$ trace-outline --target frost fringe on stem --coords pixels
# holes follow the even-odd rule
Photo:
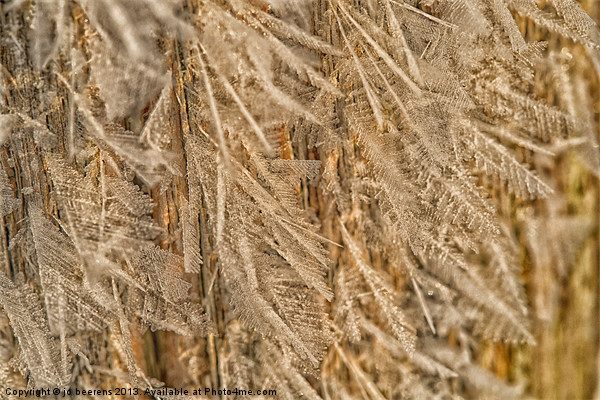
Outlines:
[[[112,378],[142,389],[164,385],[150,374],[140,346],[146,329],[176,332],[181,354],[168,354],[187,371],[176,383],[182,387],[210,383],[249,388],[276,388],[281,398],[456,398],[478,394],[512,398],[520,392],[475,365],[474,344],[479,338],[534,343],[513,237],[497,204],[513,195],[527,203],[553,195],[553,188],[518,156],[526,151],[553,156],[556,149],[571,148],[599,176],[600,157],[592,119],[544,101],[535,91],[535,74],[554,53],[521,35],[515,14],[582,47],[597,64],[600,34],[595,23],[571,0],[552,0],[542,11],[534,1],[469,0],[410,3],[399,0],[253,1],[53,0],[13,1],[2,7],[0,139],[4,144],[0,182],[0,212],[10,233],[2,251],[0,305],[10,324],[0,321],[0,330],[16,341],[0,343],[0,355],[11,367],[0,372],[1,386],[73,385],[92,388]],[[535,256],[540,242],[532,227],[526,234]],[[107,349],[88,345],[89,338],[106,343]],[[569,85],[568,70],[559,70],[563,84]],[[198,368],[199,360],[213,360],[208,369]],[[464,391],[452,383],[456,378],[466,383]]]

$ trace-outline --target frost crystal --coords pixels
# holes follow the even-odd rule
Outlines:
[[[531,260],[540,282],[552,261],[543,249],[555,247],[556,275],[565,278],[580,246],[598,223],[564,217],[551,223],[535,214],[560,198],[561,180],[551,178],[552,158],[569,148],[600,177],[600,161],[590,89],[567,49],[586,55],[598,73],[600,30],[574,0],[549,0],[541,9],[534,0],[319,0],[315,1],[251,0],[15,0],[3,3],[0,33],[0,217],[4,223],[0,252],[0,386],[22,387],[65,386],[97,389],[127,382],[133,389],[215,386],[276,389],[278,398],[295,399],[514,397],[521,392],[476,365],[479,339],[536,343],[532,314],[521,280],[520,259]],[[542,283],[533,308],[549,321],[558,291]],[[524,21],[563,41],[538,42],[523,27]],[[514,240],[518,232],[528,251],[524,258]],[[553,89],[539,87],[544,75]]]

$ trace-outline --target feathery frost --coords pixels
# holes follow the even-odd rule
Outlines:
[[[0,250],[0,305],[16,338],[15,344],[0,343],[0,359],[11,363],[0,368],[0,383],[34,387],[70,385],[89,389],[114,380],[142,390],[168,384],[190,387],[222,384],[229,388],[276,388],[278,398],[298,399],[515,397],[520,391],[477,366],[473,343],[480,338],[535,343],[527,300],[520,280],[519,253],[501,205],[515,199],[531,207],[554,194],[556,184],[528,163],[534,153],[548,158],[570,148],[598,175],[600,158],[592,114],[579,110],[587,82],[573,75],[551,43],[535,42],[521,32],[517,17],[560,37],[599,63],[600,31],[574,0],[549,0],[542,10],[534,0],[421,1],[143,0],[15,0],[2,5],[0,89],[0,212],[6,231]],[[560,274],[565,275],[574,251],[546,222],[532,217],[523,234],[534,265],[544,265],[544,249],[562,243]],[[553,103],[535,81],[548,68],[563,97]],[[156,371],[157,358],[167,357],[181,377],[173,381],[170,371]],[[546,301],[533,305],[547,319],[554,292],[545,286]],[[167,347],[148,353],[148,343]],[[574,229],[572,220],[559,222],[566,229]]]

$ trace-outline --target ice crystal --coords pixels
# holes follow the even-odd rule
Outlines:
[[[554,194],[553,184],[523,160],[523,154],[552,155],[570,147],[598,174],[600,159],[592,115],[576,109],[586,83],[572,79],[556,51],[522,33],[516,18],[523,18],[583,48],[593,62],[599,63],[600,33],[594,21],[572,0],[550,0],[542,10],[534,0],[421,1],[385,0],[276,1],[16,0],[3,4],[0,29],[0,143],[3,147],[0,172],[0,211],[10,243],[1,242],[0,305],[9,322],[16,344],[0,343],[0,361],[12,360],[9,367],[0,366],[0,382],[14,382],[20,372],[31,387],[72,385],[88,388],[114,378],[141,389],[160,387],[150,353],[142,348],[156,331],[171,331],[172,365],[180,365],[180,385],[221,384],[244,387],[276,387],[281,398],[445,398],[482,393],[504,398],[518,395],[518,390],[478,367],[470,354],[475,337],[533,343],[528,306],[520,279],[517,248],[499,203],[516,198],[528,205]],[[561,267],[575,250],[551,227],[533,217],[524,234],[531,255],[538,260],[548,256],[539,250],[561,242]],[[546,101],[535,80],[545,62],[558,77],[553,80],[565,93],[563,104]],[[461,379],[467,389],[457,392],[453,379]],[[202,357],[211,362],[209,369],[197,366]],[[572,229],[572,221],[561,221],[559,226]]]

